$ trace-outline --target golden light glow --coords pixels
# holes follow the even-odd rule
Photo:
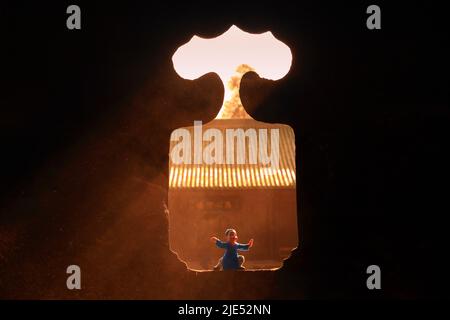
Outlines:
[[[243,106],[239,95],[240,83],[244,74],[250,71],[255,71],[262,79],[277,80],[285,76],[291,67],[292,55],[288,46],[275,38],[271,32],[267,32],[259,34],[253,34],[245,32],[233,25],[227,32],[215,38],[206,39],[195,36],[186,44],[178,48],[172,58],[173,64],[176,71],[181,77],[191,80],[198,78],[207,73],[214,72],[218,74],[224,85],[224,101],[216,119],[240,119],[251,118],[245,110]]]
[[[212,230],[219,230],[224,226],[229,226],[230,218],[243,234],[250,234],[260,241],[259,247],[271,250],[255,250],[246,260],[246,266],[250,269],[278,269],[298,245],[296,194],[296,167],[294,130],[287,125],[260,122],[254,119],[247,113],[242,104],[239,91],[242,78],[247,72],[255,71],[261,78],[277,80],[286,75],[291,66],[292,56],[289,47],[274,37],[271,32],[251,34],[233,26],[223,34],[213,39],[205,39],[195,36],[188,42],[177,49],[172,58],[174,69],[183,78],[193,80],[211,72],[217,73],[224,86],[224,98],[222,106],[215,119],[205,124],[198,120],[193,120],[193,125],[175,129],[170,136],[169,161],[169,223],[170,249],[192,270],[206,270],[216,264],[217,251],[211,245],[207,246],[202,239],[210,237]],[[190,234],[193,229],[196,234],[195,240]]]

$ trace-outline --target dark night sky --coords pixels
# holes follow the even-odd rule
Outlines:
[[[365,27],[367,1],[350,7],[342,1],[329,4],[315,2],[283,5],[279,2],[251,5],[210,3],[206,5],[152,5],[149,1],[95,4],[77,1],[82,11],[82,30],[69,32],[65,27],[67,1],[52,4],[40,2],[2,4],[0,14],[0,33],[2,41],[0,113],[1,151],[0,224],[13,227],[32,214],[45,221],[50,212],[19,209],[22,197],[26,197],[30,207],[40,202],[46,189],[63,189],[75,179],[70,169],[89,152],[107,162],[119,161],[111,153],[129,161],[121,167],[124,173],[150,180],[158,179],[159,172],[167,172],[168,136],[174,128],[191,124],[193,120],[210,121],[219,109],[223,93],[218,76],[211,74],[192,82],[179,78],[172,68],[171,55],[194,34],[206,37],[218,36],[234,24],[249,32],[271,31],[291,48],[294,60],[290,73],[280,81],[272,82],[260,79],[256,74],[247,74],[240,90],[244,105],[257,120],[290,124],[296,132],[300,220],[304,251],[315,263],[306,268],[314,280],[326,275],[311,286],[310,297],[353,297],[358,291],[359,275],[364,279],[365,266],[378,263],[386,273],[388,297],[438,297],[445,269],[441,261],[442,248],[448,237],[443,221],[448,213],[448,160],[447,156],[450,114],[448,106],[448,38],[443,7],[426,3],[417,6],[412,3],[382,4],[382,30],[370,31]],[[87,179],[82,188],[96,188],[95,179]],[[115,166],[98,177],[102,180],[119,168]],[[350,282],[348,290],[334,290],[345,282]],[[59,224],[77,224],[68,217]],[[65,207],[54,204],[53,211]]]

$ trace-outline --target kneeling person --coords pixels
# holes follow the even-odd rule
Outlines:
[[[253,243],[253,238],[246,244],[241,244],[237,242],[238,237],[235,229],[228,229],[224,232],[227,239],[226,243],[222,241],[216,237],[212,237],[211,241],[215,242],[216,246],[226,250],[223,256],[219,260],[218,264],[214,268],[214,270],[223,270],[244,269],[243,264],[245,260],[244,256],[238,254],[238,250],[243,251],[248,251],[252,247]]]

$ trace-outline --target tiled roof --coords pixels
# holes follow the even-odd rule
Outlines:
[[[259,129],[279,129],[279,135],[280,141],[279,146],[280,156],[278,168],[270,168],[270,166],[255,164],[174,164],[171,159],[169,162],[169,188],[213,189],[218,188],[294,188],[296,184],[295,151],[295,137],[292,128],[286,125],[262,123],[252,119],[228,120],[216,120],[206,124],[201,129],[216,128],[222,131],[225,138],[225,129],[232,129],[241,128],[245,130],[250,128]],[[171,142],[170,151],[175,146],[176,142]],[[186,129],[193,133],[193,127],[186,127]]]

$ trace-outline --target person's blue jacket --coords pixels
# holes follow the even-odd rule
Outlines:
[[[216,240],[216,246],[219,248],[226,249],[222,260],[223,270],[238,269],[239,267],[238,254],[237,250],[243,251],[247,251],[249,250],[249,246],[248,244],[244,244],[236,243],[233,245],[231,243],[218,240]]]

